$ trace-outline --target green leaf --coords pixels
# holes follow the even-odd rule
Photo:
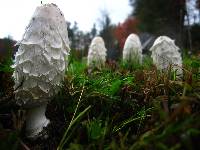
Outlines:
[[[102,137],[105,130],[105,127],[102,127],[102,121],[100,120],[93,120],[87,124],[87,127],[89,138],[93,140],[96,140]]]
[[[120,89],[122,81],[120,80],[116,80],[114,81],[113,81],[111,86],[110,89],[110,94],[114,96]]]

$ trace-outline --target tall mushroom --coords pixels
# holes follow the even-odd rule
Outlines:
[[[141,43],[139,37],[135,34],[131,33],[133,34],[130,34],[126,40],[123,51],[123,61],[126,62],[133,62],[142,63],[142,48]]]
[[[15,56],[15,61],[13,66],[14,70],[13,76],[15,83],[14,87],[15,89],[15,98],[18,104],[26,108],[27,108],[26,133],[27,137],[33,138],[37,137],[42,130],[49,122],[49,121],[45,116],[46,107],[49,100],[58,92],[61,85],[61,81],[64,79],[64,75],[67,67],[68,57],[69,52],[70,52],[68,36],[67,25],[63,14],[58,7],[54,4],[47,4],[37,7],[28,26],[27,27],[22,39],[19,43],[19,47],[17,52]]]
[[[159,70],[163,70],[167,69],[167,68],[170,64],[173,65],[173,69],[174,71],[177,70],[177,74],[180,75],[182,74],[182,68],[181,70],[182,64],[182,58],[180,52],[179,53],[180,48],[175,45],[174,40],[173,40],[166,36],[159,36],[155,41],[153,45],[150,49],[151,52],[152,50],[152,54],[151,56],[153,60],[153,62],[157,67]]]
[[[87,62],[89,67],[92,68],[96,67],[99,68],[100,68],[105,65],[106,58],[106,54],[107,50],[105,47],[105,44],[103,38],[99,37],[95,37],[92,41],[90,47],[89,46],[88,58],[88,62]]]

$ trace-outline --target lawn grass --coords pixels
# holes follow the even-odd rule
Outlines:
[[[5,147],[6,144],[18,139],[14,146],[23,147],[22,140],[24,144],[33,149],[45,149],[45,143],[50,143],[48,148],[61,150],[66,149],[79,150],[83,149],[92,150],[96,149],[115,150],[147,150],[178,150],[186,149],[191,150],[200,148],[200,68],[200,59],[193,57],[191,58],[185,57],[183,67],[183,76],[177,77],[175,73],[170,68],[164,72],[158,71],[148,56],[144,57],[142,65],[138,64],[132,65],[115,62],[111,63],[107,63],[105,68],[101,69],[96,68],[92,72],[88,73],[88,69],[86,65],[86,61],[71,59],[65,77],[61,91],[56,95],[47,108],[47,117],[51,121],[50,125],[46,129],[50,136],[46,139],[40,139],[41,141],[34,142],[26,140],[23,134],[23,129],[18,132],[14,129],[11,129],[10,136],[4,140],[4,146],[0,141],[0,150],[2,145]],[[1,126],[2,132],[6,128]]]

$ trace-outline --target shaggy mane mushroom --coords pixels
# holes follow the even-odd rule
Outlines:
[[[152,53],[151,58],[152,56],[153,62],[157,67],[160,70],[165,70],[170,66],[168,65],[172,65],[173,68],[172,68],[175,72],[177,69],[177,75],[181,75],[182,73],[182,58],[180,52],[179,53],[180,48],[175,45],[174,40],[173,40],[166,36],[159,36],[155,41],[153,45],[150,49],[150,50]]]
[[[106,55],[107,49],[105,48],[105,44],[103,38],[101,37],[95,37],[92,41],[90,45],[88,55],[88,59],[87,63],[90,68],[92,68],[96,67],[100,69],[101,67],[105,65],[106,59]]]
[[[41,6],[37,7],[28,26],[27,27],[22,39],[19,43],[19,47],[17,52],[15,56],[15,61],[13,66],[14,70],[13,76],[15,83],[14,87],[15,89],[15,98],[18,104],[23,107],[27,109],[26,132],[27,137],[32,138],[36,138],[42,130],[50,121],[45,117],[45,113],[47,104],[52,98],[58,92],[66,70],[67,66],[68,59],[68,55],[70,51],[68,38],[67,25],[63,14],[58,7],[54,4],[46,4]]]
[[[125,42],[123,52],[123,60],[124,62],[128,62],[132,63],[133,62],[142,63],[142,48],[141,43],[139,38],[135,33],[134,35],[133,33],[129,35]]]

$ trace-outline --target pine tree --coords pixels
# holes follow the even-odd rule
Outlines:
[[[131,14],[132,16],[137,17],[140,23],[139,27],[140,31],[149,32],[155,34],[160,35],[164,34],[176,39],[179,44],[181,40],[181,36],[184,24],[184,18],[186,14],[186,0],[130,0],[130,4],[133,8],[133,10]]]

